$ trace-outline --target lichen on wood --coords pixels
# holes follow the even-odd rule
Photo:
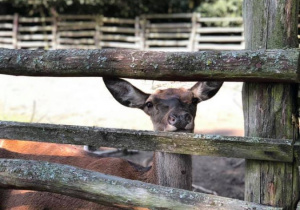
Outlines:
[[[30,123],[10,122],[0,121],[0,138],[7,139],[12,139],[71,144],[90,145],[97,147],[103,146],[144,150],[157,151],[181,154],[204,155],[230,157],[244,158],[261,160],[284,161],[289,162],[293,162],[293,148],[292,139],[281,140],[252,137],[241,137],[197,134],[185,133],[159,132],[132,130],[81,126],[61,125]]]
[[[292,116],[296,114],[296,94],[297,86],[293,84],[278,84],[270,83],[245,83],[243,89],[243,104],[245,120],[245,135],[258,137],[282,139],[295,137],[297,130],[292,123]],[[284,49],[298,47],[298,40],[297,36],[298,32],[297,26],[298,22],[298,0],[276,0],[272,1],[266,0],[244,0],[243,10],[245,30],[245,41],[247,49],[252,50],[266,49],[266,50],[282,48]],[[283,163],[264,161],[246,160],[245,193],[245,200],[273,206],[279,206],[285,209],[294,209],[299,199],[299,173],[296,160],[291,163]],[[294,146],[296,158],[299,150],[298,146]]]
[[[64,165],[39,161],[0,159],[0,187],[18,189],[27,189],[52,192],[75,197],[95,202],[101,204],[132,209],[138,207],[145,209],[170,209],[174,210],[191,209],[228,209],[232,210],[249,209],[263,210],[270,209],[279,209],[252,203],[218,196],[199,193],[156,185],[121,178],[81,169],[71,166]]]
[[[284,82],[298,82],[299,49],[263,50],[215,51],[181,52],[163,52],[113,49],[93,50],[53,50],[49,51],[39,50],[22,50],[0,49],[0,74],[32,76],[55,76],[62,77],[81,76],[120,77],[142,79],[189,81],[208,80],[237,81],[261,81]]]

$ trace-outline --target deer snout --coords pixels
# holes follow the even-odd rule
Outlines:
[[[173,126],[177,128],[178,129],[187,129],[186,126],[193,122],[193,116],[190,114],[186,112],[183,113],[179,114],[171,113],[168,118],[168,123]]]

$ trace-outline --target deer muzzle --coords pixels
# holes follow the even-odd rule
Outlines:
[[[194,119],[192,115],[191,114],[187,112],[176,113],[172,112],[168,117],[168,124],[176,128],[176,130],[189,130],[193,128],[193,123]]]

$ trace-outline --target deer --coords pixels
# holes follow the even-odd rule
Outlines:
[[[191,190],[192,182],[192,163],[190,155],[172,154],[161,152],[154,152],[152,167],[143,167],[124,159],[111,157],[105,158],[100,158],[92,155],[88,152],[77,146],[14,140],[0,140],[0,158],[12,158],[38,160],[72,165],[77,167],[139,181],[166,186]],[[151,94],[145,93],[127,81],[119,78],[103,78],[105,85],[114,98],[121,104],[127,107],[143,110],[150,118],[153,124],[154,131],[175,132],[181,132],[192,133],[194,130],[194,121],[198,104],[211,98],[218,92],[224,82],[216,81],[200,81],[190,88],[171,88],[158,90]],[[0,209],[34,210],[41,209],[120,209],[117,207],[109,207],[72,197],[46,192],[42,192],[26,190],[2,189],[0,192]]]

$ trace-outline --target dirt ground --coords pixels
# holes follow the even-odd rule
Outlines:
[[[242,200],[244,199],[244,165],[245,163],[243,159],[231,158],[216,157],[198,156],[193,156],[193,184],[204,188],[221,196],[235,198]],[[147,159],[151,157],[153,153],[151,152],[139,152],[139,154],[130,155],[123,157],[142,165],[145,159]],[[194,190],[200,192],[206,192],[201,190]]]
[[[116,102],[105,88],[101,78],[33,78],[8,76],[0,75],[0,120],[11,120],[29,122],[49,123],[106,127],[147,130],[151,130],[152,126],[149,118],[140,110],[127,108],[120,105]],[[198,105],[198,110],[195,122],[196,126],[195,133],[214,134],[234,136],[243,136],[243,120],[241,98],[241,83],[225,83],[221,90],[213,99]],[[209,157],[193,156],[193,184],[215,191],[218,195],[234,198],[243,199],[244,193],[244,163],[241,159]],[[185,86],[190,87],[194,83],[163,82],[139,80],[130,81],[145,92],[151,92],[157,88],[161,88]],[[142,163],[153,154],[150,152],[146,152],[142,151],[138,154],[124,157],[138,163]]]

